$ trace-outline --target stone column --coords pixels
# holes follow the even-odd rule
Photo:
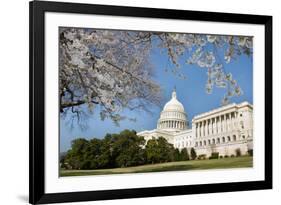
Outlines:
[[[216,123],[217,120],[215,116],[214,121],[214,131],[213,129],[214,132],[212,133],[216,134],[217,132],[217,121]]]
[[[215,122],[216,118],[212,118],[212,134],[216,133],[215,132]]]
[[[225,123],[224,130],[226,133],[228,129],[227,125],[228,127],[227,123],[228,125],[227,121],[228,123],[227,118],[227,114],[224,115],[225,121],[224,125]]]
[[[238,119],[237,121],[238,116],[238,112],[235,112],[234,118],[235,116],[234,121],[234,128],[237,129],[238,127]]]
[[[195,131],[196,135],[195,133],[195,138],[199,137],[198,136],[198,125],[199,124],[195,123]]]
[[[235,113],[233,113],[235,112],[231,113],[231,122],[230,120],[231,127],[231,131],[235,130],[234,129],[234,119]]]
[[[203,136],[205,137],[207,133],[206,132],[206,121],[204,119],[203,124],[203,131],[204,135]]]
[[[213,132],[213,118],[211,118],[210,121],[210,133],[212,136]]]
[[[231,131],[231,113],[228,113],[228,131]]]
[[[219,115],[216,119],[216,134],[220,133],[219,132],[219,118],[220,120]]]
[[[198,121],[198,129],[197,127],[198,131],[198,137],[200,137],[200,123]]]
[[[205,120],[205,138],[208,134],[208,122],[209,121]]]
[[[219,125],[220,121],[219,123],[220,117],[219,115],[216,122],[217,127],[216,132],[217,130],[217,134],[220,133],[220,126]]]
[[[222,125],[222,116],[220,114],[219,119],[219,132],[217,133],[221,133]]]
[[[224,127],[223,123],[224,125],[223,115],[221,115],[221,133],[224,132],[224,128],[223,125]]]
[[[206,136],[205,135],[205,128],[204,121],[202,121],[202,137]]]
[[[205,137],[208,136],[208,120],[205,120]]]
[[[198,123],[195,123],[195,138],[198,138]]]
[[[196,123],[196,131],[197,135],[196,133],[196,138],[200,137],[199,136],[199,123]]]
[[[201,123],[201,133],[200,137],[203,137],[204,135],[204,125],[202,120]]]
[[[201,133],[200,128],[200,122],[198,122],[198,136],[199,138]]]
[[[205,136],[208,136],[209,130],[208,120],[205,120]]]
[[[210,135],[210,121],[211,120],[207,119],[207,132],[208,130],[207,135]]]
[[[223,130],[223,119],[222,121],[223,118],[221,114],[220,118],[221,116],[221,125],[220,129],[221,127],[220,131],[222,134]]]
[[[227,113],[226,116],[226,131],[229,131],[229,113]]]
[[[230,127],[230,131],[234,130],[233,129],[233,114],[231,112],[230,117],[230,123],[229,121]]]
[[[212,133],[212,118],[208,120],[208,134],[211,135]]]

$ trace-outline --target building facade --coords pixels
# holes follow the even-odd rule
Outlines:
[[[148,131],[144,131],[137,133],[139,136],[143,136],[146,141],[153,138],[163,137],[176,148],[181,149],[186,148],[189,150],[193,147],[196,151],[198,157],[200,155],[208,157],[213,153],[219,153],[220,156],[226,156],[237,155],[237,151],[243,155],[247,154],[249,150],[253,150],[253,106],[247,102],[243,102],[238,104],[234,103],[194,116],[190,123],[187,115],[182,104],[177,99],[176,91],[172,91],[172,97],[170,101],[166,103],[160,115],[156,129]]]

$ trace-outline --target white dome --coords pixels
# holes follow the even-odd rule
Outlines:
[[[170,101],[166,103],[163,109],[163,111],[177,111],[184,112],[184,108],[182,104],[177,100],[176,91],[174,90],[172,94],[172,97]]]
[[[177,100],[176,92],[175,89],[172,93],[172,97],[170,101],[166,103],[166,104],[163,109],[163,110],[160,115],[160,119],[158,121],[157,128],[159,129],[163,129],[167,130],[174,131],[184,130],[188,128],[188,123],[186,113],[185,113],[183,105]]]

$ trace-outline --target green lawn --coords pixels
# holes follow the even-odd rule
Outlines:
[[[114,174],[137,173],[153,172],[170,171],[183,171],[192,170],[215,169],[238,168],[252,167],[253,163],[253,158],[249,156],[242,156],[244,157],[226,158],[221,159],[203,160],[185,161],[164,163],[147,165],[123,168],[104,169],[90,170],[66,170],[60,169],[60,176],[73,176],[96,175]]]

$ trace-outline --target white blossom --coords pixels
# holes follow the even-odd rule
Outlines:
[[[241,95],[242,91],[231,74],[225,74],[222,66],[224,62],[229,63],[242,54],[251,55],[253,46],[252,37],[207,35],[153,32],[123,31],[90,29],[68,28],[60,28],[59,54],[60,78],[60,108],[62,113],[72,110],[72,112],[77,113],[81,111],[80,106],[86,103],[92,111],[98,104],[101,108],[100,117],[103,119],[110,118],[116,122],[121,119],[125,119],[118,113],[124,109],[138,109],[149,111],[150,105],[160,105],[161,99],[161,87],[153,80],[154,68],[150,61],[151,52],[154,48],[158,49],[160,54],[166,54],[168,58],[173,65],[172,72],[181,79],[187,79],[180,71],[182,57],[186,63],[197,65],[208,70],[207,75],[206,92],[211,93],[214,86],[231,89],[226,92],[232,95]],[[220,58],[214,49],[221,49],[225,55],[221,58],[225,61],[220,63]]]

